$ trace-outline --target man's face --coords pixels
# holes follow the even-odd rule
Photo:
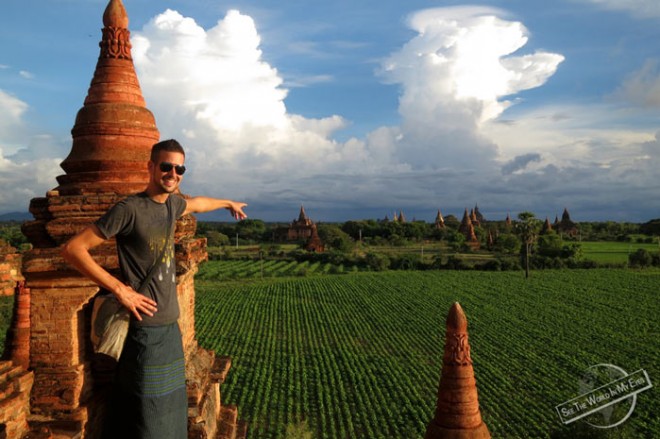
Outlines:
[[[175,152],[160,151],[156,163],[149,161],[149,170],[151,174],[152,184],[163,191],[163,193],[174,193],[177,189],[182,179],[182,175],[177,173],[177,168],[184,165],[185,158],[183,154]]]

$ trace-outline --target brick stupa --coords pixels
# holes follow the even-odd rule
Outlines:
[[[464,235],[466,240],[467,245],[474,250],[478,250],[480,248],[480,244],[478,239],[475,233],[474,225],[466,208],[461,222],[459,226],[458,231]]]
[[[446,338],[445,342],[442,369],[438,391],[435,415],[427,427],[424,439],[489,439],[491,436],[487,427],[481,418],[476,383],[468,338],[467,319],[460,305],[457,301],[452,306],[449,311],[446,322]]]
[[[32,428],[51,429],[57,438],[57,429],[67,430],[72,437],[97,438],[106,400],[92,371],[93,352],[89,340],[91,303],[99,288],[68,266],[60,255],[60,245],[99,217],[115,203],[129,194],[144,190],[148,181],[147,164],[151,147],[160,138],[153,115],[146,107],[132,60],[128,16],[121,0],[110,0],[105,10],[99,59],[83,106],[78,112],[72,132],[73,143],[71,152],[61,165],[66,174],[57,177],[58,186],[44,197],[31,199],[30,208],[35,220],[23,224],[23,232],[35,248],[24,255],[22,271],[30,294],[29,368],[35,373],[31,397]],[[177,221],[176,234],[177,292],[181,310],[179,323],[183,334],[189,402],[189,438],[235,438],[246,434],[239,432],[236,407],[221,405],[219,385],[224,379],[231,362],[199,347],[194,333],[194,278],[199,263],[207,258],[205,239],[195,239],[196,219],[190,215]],[[93,258],[109,271],[116,273],[119,267],[113,239],[93,250]]]

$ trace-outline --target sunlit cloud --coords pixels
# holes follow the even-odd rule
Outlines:
[[[450,166],[454,165],[484,167],[497,155],[496,146],[481,134],[480,128],[483,123],[501,115],[512,103],[504,98],[524,90],[540,86],[552,76],[563,59],[562,55],[544,52],[522,55],[511,55],[527,44],[527,30],[521,23],[497,18],[505,14],[498,9],[479,7],[430,8],[409,16],[408,25],[418,34],[398,51],[393,53],[381,64],[380,75],[385,81],[402,85],[402,92],[399,102],[399,111],[403,119],[403,137],[407,145],[400,153],[400,160],[407,160],[418,166]]]
[[[0,89],[0,106],[3,110],[3,116],[0,120],[0,129],[4,130],[9,126],[18,122],[29,106],[24,102]]]
[[[25,133],[25,128],[23,120],[23,116],[29,108],[28,104],[0,89],[0,113],[3,117],[0,117],[0,147],[4,150],[5,154],[13,152],[18,149]]]
[[[649,116],[660,101],[658,62],[651,60],[633,72],[601,103],[538,103],[530,109],[519,93],[545,85],[562,66],[563,54],[527,49],[532,30],[502,9],[485,7],[453,7],[422,10],[411,14],[406,22],[413,36],[380,60],[373,80],[395,85],[399,91],[398,120],[347,140],[337,141],[339,132],[355,122],[338,113],[315,118],[293,113],[287,106],[288,91],[296,86],[301,94],[320,84],[338,81],[331,72],[280,71],[272,54],[263,54],[262,38],[253,18],[234,9],[205,29],[196,20],[169,9],[132,32],[133,57],[148,108],[154,113],[162,138],[176,137],[186,146],[188,168],[183,191],[245,200],[251,204],[249,210],[272,218],[284,212],[286,218],[303,202],[308,209],[325,209],[324,217],[338,221],[365,209],[378,218],[399,209],[459,214],[476,202],[485,211],[533,210],[541,216],[559,214],[564,206],[578,206],[616,220],[618,213],[605,210],[614,203],[628,209],[652,199],[652,188],[659,187],[660,145],[656,131],[638,121]],[[22,188],[0,196],[0,213],[16,202],[22,205],[56,185],[61,159],[52,158],[70,147],[70,139],[56,139],[27,127],[23,120],[31,110],[29,104],[0,89],[0,184]],[[300,41],[286,57],[341,57],[337,49],[357,50],[365,44],[319,38],[315,41]]]
[[[150,21],[133,39],[133,50],[135,62],[149,108],[154,112],[163,136],[180,138],[190,149],[195,171],[188,180],[204,190],[211,190],[218,185],[241,194],[254,194],[264,189],[262,181],[278,178],[281,186],[294,185],[295,179],[323,171],[341,169],[348,171],[360,166],[359,157],[365,157],[364,144],[359,141],[343,144],[332,140],[332,134],[346,126],[346,121],[338,115],[315,119],[289,113],[285,104],[287,94],[282,77],[276,69],[263,59],[260,46],[261,38],[251,17],[232,10],[212,28],[205,30],[193,20],[168,9]],[[329,77],[308,78],[309,85]]]
[[[0,191],[0,213],[11,210],[20,211],[26,211],[30,199],[36,196],[42,196],[52,185],[58,172],[60,160],[52,158],[52,143],[48,143],[48,149],[45,143],[41,141],[40,136],[31,135],[24,122],[23,118],[30,106],[24,102],[0,89],[0,112],[3,116],[0,120],[0,187],[12,189]]]

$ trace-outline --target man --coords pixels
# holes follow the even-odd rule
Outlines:
[[[62,248],[63,257],[80,272],[116,296],[117,300],[131,312],[131,322],[125,345],[118,363],[109,411],[104,428],[104,438],[167,439],[185,439],[187,435],[187,404],[184,359],[181,336],[177,322],[179,311],[176,290],[176,265],[174,259],[174,225],[177,218],[190,213],[206,212],[218,209],[228,209],[235,219],[247,218],[243,210],[246,204],[229,200],[204,197],[182,198],[178,191],[185,169],[185,152],[177,140],[165,140],[153,146],[148,164],[149,181],[144,192],[130,196],[118,203],[97,221],[69,240]],[[120,268],[123,279],[118,279],[94,261],[89,251],[113,236],[116,237]],[[136,291],[154,264],[158,264],[154,276],[142,293]]]

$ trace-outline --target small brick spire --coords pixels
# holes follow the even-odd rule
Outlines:
[[[490,433],[480,414],[476,384],[468,339],[467,319],[459,303],[455,302],[450,309],[446,321],[446,338],[445,342],[442,369],[438,391],[435,415],[428,426],[424,439],[490,439]]]

